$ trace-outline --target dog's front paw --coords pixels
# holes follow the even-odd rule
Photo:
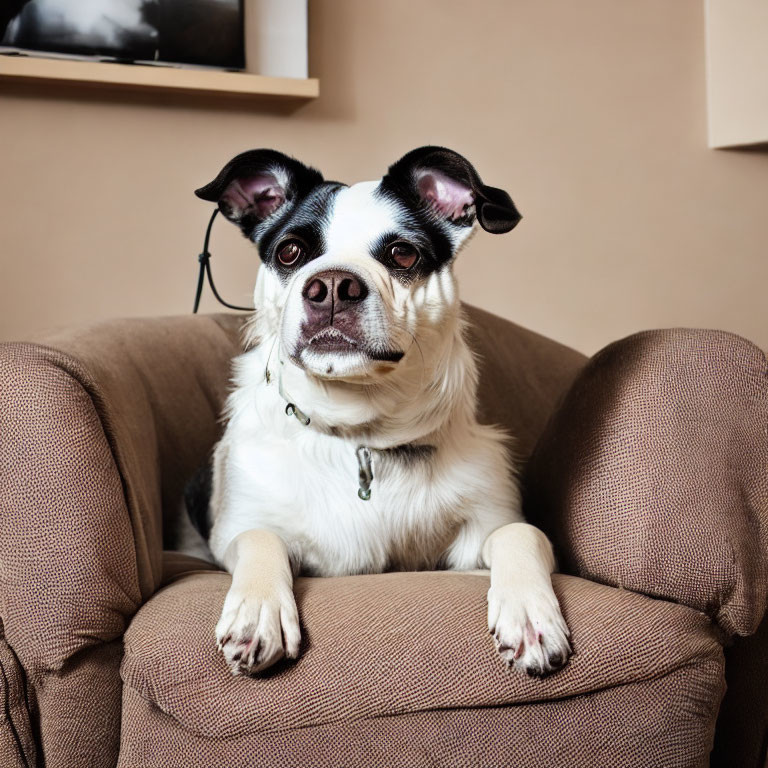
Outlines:
[[[570,633],[562,616],[556,596],[551,588],[532,591],[502,594],[492,588],[488,591],[488,630],[493,634],[498,652],[506,664],[526,673],[531,676],[544,676],[563,666],[571,654],[571,648],[568,638]]]
[[[288,589],[287,594],[248,594],[230,589],[225,601],[221,617],[216,627],[217,644],[233,674],[256,674],[265,670],[284,657],[293,658],[298,657],[301,638],[298,612],[292,592]]]

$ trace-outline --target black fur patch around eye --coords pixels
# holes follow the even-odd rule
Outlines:
[[[273,221],[267,221],[263,232],[255,231],[250,239],[256,242],[262,261],[285,280],[298,268],[325,252],[324,231],[328,224],[335,197],[345,185],[335,182],[326,182],[316,188],[305,198],[292,207],[283,215]],[[283,267],[276,258],[277,247],[282,241],[292,237],[298,238],[306,244],[308,251],[303,260],[294,267]]]
[[[435,220],[424,206],[415,201],[404,200],[395,190],[385,185],[383,181],[374,194],[393,204],[399,212],[397,218],[398,230],[383,235],[377,241],[372,251],[372,255],[387,266],[399,280],[407,282],[425,278],[441,268],[454,257],[454,244],[444,228],[455,225],[443,224]],[[420,250],[420,258],[416,266],[406,271],[392,269],[391,265],[383,256],[386,246],[399,239],[412,243]]]
[[[418,280],[425,278],[438,269],[452,256],[441,258],[436,255],[434,240],[420,230],[408,220],[404,218],[402,226],[398,230],[385,233],[372,244],[370,253],[372,257],[384,265],[395,278],[406,285]],[[415,246],[419,252],[419,258],[415,265],[409,269],[398,268],[387,253],[389,246],[398,241],[405,241]]]

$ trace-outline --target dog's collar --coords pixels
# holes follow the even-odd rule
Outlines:
[[[282,384],[282,376],[279,376],[278,381],[278,388],[280,397],[287,402],[285,410],[286,415],[293,416],[304,426],[308,426],[310,423],[310,417],[305,414],[284,392]]]
[[[278,377],[278,389],[280,397],[286,402],[285,411],[286,415],[293,416],[304,426],[310,425],[310,417],[305,414],[291,399],[285,392],[283,388],[282,377],[282,372],[283,360],[278,357],[279,370]],[[267,384],[271,384],[272,376],[269,370],[269,359],[265,371],[265,379]]]
[[[365,502],[371,498],[371,486],[374,478],[372,466],[372,452],[395,457],[409,461],[430,458],[436,449],[434,445],[408,443],[386,448],[373,448],[363,445],[358,446],[355,453],[358,463],[358,476],[359,480],[358,497]],[[285,411],[286,415],[295,417],[304,426],[309,426],[311,420],[284,391],[282,380],[282,371],[283,361],[278,357],[279,368],[278,377],[278,391],[281,398],[286,402]],[[273,380],[268,367],[265,371],[265,379],[268,385]]]

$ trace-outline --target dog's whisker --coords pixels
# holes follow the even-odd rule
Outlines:
[[[421,345],[415,335],[408,329],[401,329],[410,335],[419,352],[421,359],[421,364],[419,388],[417,388],[421,391],[423,387],[424,383],[424,377],[426,370],[426,364],[424,354]]]

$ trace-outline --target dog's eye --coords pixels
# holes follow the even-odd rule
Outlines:
[[[418,259],[419,254],[416,248],[411,244],[404,242],[398,242],[388,246],[388,253],[396,268],[406,270],[411,269]]]
[[[301,243],[294,240],[290,240],[280,245],[277,251],[277,257],[280,263],[284,266],[294,266],[304,254],[304,248]]]

